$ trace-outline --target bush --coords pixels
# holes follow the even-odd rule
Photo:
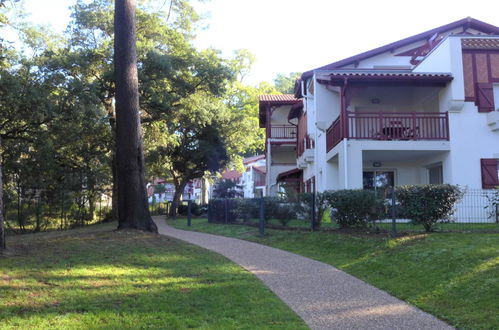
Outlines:
[[[337,190],[339,191],[325,192],[323,198],[331,208],[331,212],[332,220],[337,222],[341,228],[364,228],[368,226],[369,222],[376,219],[382,207],[382,201],[376,198],[375,192],[367,190]]]
[[[453,212],[454,205],[461,199],[462,193],[458,186],[446,184],[438,185],[407,185],[396,188],[396,197],[400,204],[402,215],[410,219],[416,224],[422,224],[427,232],[432,231],[433,224],[439,221],[447,220]]]
[[[293,204],[289,203],[281,202],[282,203],[277,203],[274,209],[273,210],[273,215],[275,219],[277,219],[282,226],[286,226],[292,219],[296,218],[296,213],[293,207]]]
[[[237,219],[241,219],[244,223],[251,219],[258,219],[259,217],[259,199],[238,199],[237,202],[236,207]]]

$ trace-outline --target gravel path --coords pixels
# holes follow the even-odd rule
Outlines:
[[[301,317],[311,329],[453,329],[449,325],[426,313],[352,276],[329,265],[278,249],[242,240],[202,233],[179,230],[167,225],[163,219],[156,217],[155,221],[158,226],[159,233],[191,243],[216,252],[235,262],[254,274]]]

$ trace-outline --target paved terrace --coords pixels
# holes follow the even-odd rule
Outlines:
[[[194,244],[221,254],[254,274],[301,317],[311,329],[443,329],[454,329],[442,321],[352,276],[329,265],[278,249],[242,240],[208,234],[175,229],[165,223],[164,218],[156,217],[155,221],[158,227],[159,233]]]

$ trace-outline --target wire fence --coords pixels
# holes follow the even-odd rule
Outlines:
[[[396,197],[392,198],[391,192],[387,191],[378,194],[377,203],[382,206],[371,214],[365,216],[365,221],[345,225],[338,216],[337,210],[331,207],[326,199],[320,194],[301,194],[291,197],[266,197],[254,199],[235,198],[231,199],[211,199],[208,208],[208,222],[213,223],[240,224],[251,226],[259,226],[263,225],[268,228],[295,230],[323,230],[360,229],[375,232],[392,232],[392,234],[407,232],[423,232],[427,230],[424,225],[404,216],[404,211]],[[462,196],[447,217],[433,222],[431,230],[441,232],[499,232],[499,190],[464,189]],[[352,214],[361,207],[362,203],[358,202],[352,210]]]

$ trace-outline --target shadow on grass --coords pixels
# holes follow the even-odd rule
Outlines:
[[[288,329],[305,328],[303,322],[255,278],[239,267],[220,256],[181,242],[155,235],[133,231],[110,232],[106,229],[89,234],[45,236],[41,235],[10,244],[13,249],[18,249],[18,255],[0,259],[0,316],[3,328],[116,328],[120,327],[131,328],[186,328],[190,327],[217,328],[236,328],[271,327],[276,324]]]

